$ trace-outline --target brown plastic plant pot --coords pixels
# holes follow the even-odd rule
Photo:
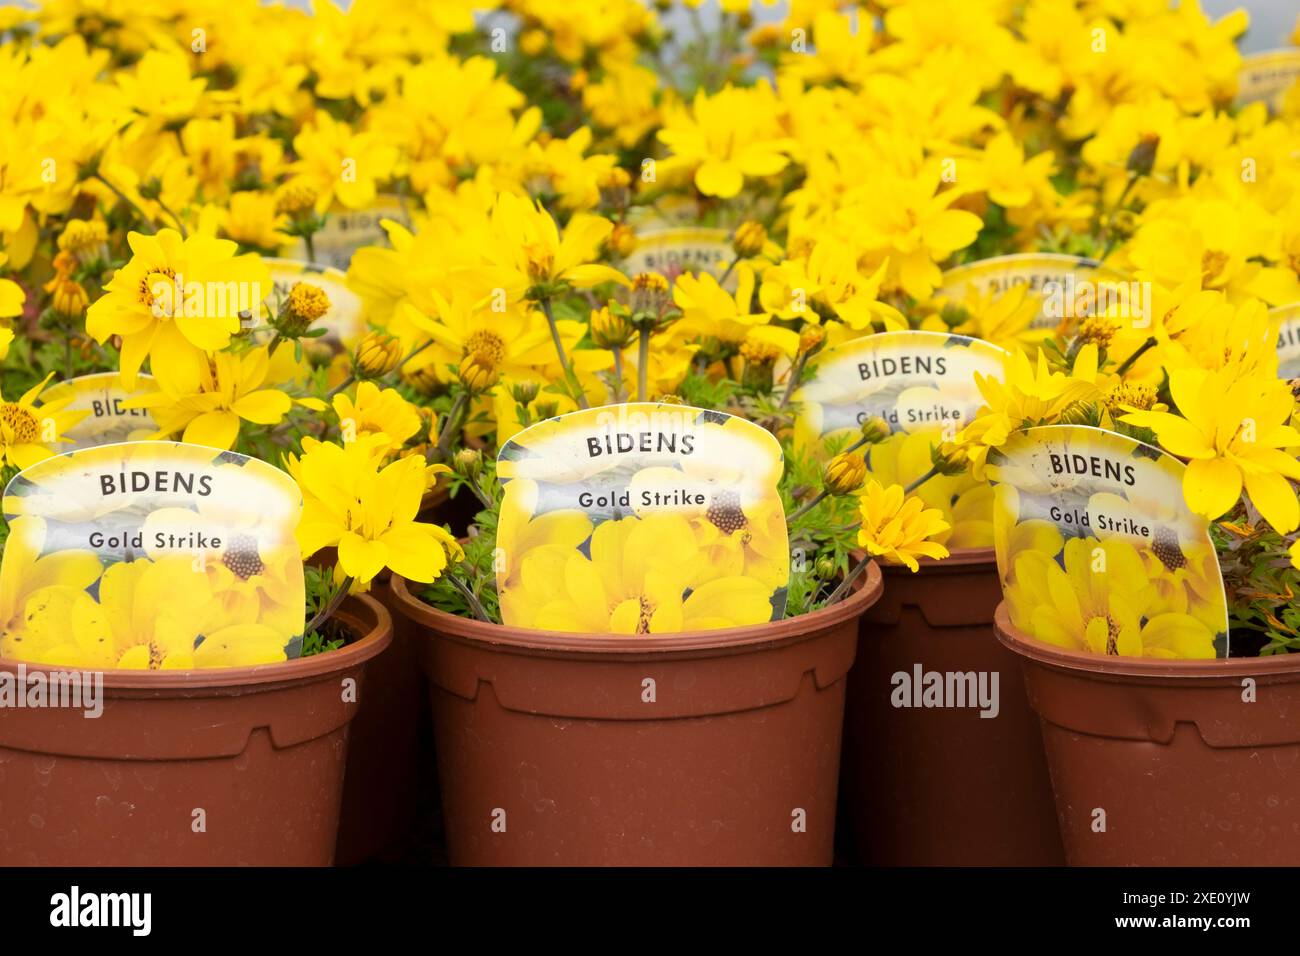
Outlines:
[[[399,576],[391,579],[398,611],[418,624],[422,662],[430,685],[449,857],[452,865],[734,865],[829,865],[832,859],[845,678],[855,654],[858,617],[881,595],[881,575],[873,564],[852,596],[831,608],[771,624],[651,637],[628,637],[523,630],[451,616],[419,602]]]
[[[848,678],[843,779],[844,803],[859,863],[895,866],[1051,866],[1064,861],[1038,722],[1026,701],[1018,659],[997,642],[992,621],[1002,594],[993,549],[958,550],[942,561],[923,560],[917,574],[902,566],[884,566],[884,595],[862,617],[857,660]],[[924,673],[998,675],[997,717],[981,717],[979,704],[963,707],[894,707],[897,673],[914,679],[918,664]]]
[[[1296,866],[1300,857],[1300,655],[1203,661],[1127,658],[1073,653],[1035,640],[1014,628],[1003,605],[996,618],[999,639],[1022,659],[1029,702],[1040,717],[1066,854],[1070,865],[1205,866]]]
[[[414,828],[417,809],[416,797],[421,733],[429,720],[426,687],[410,633],[413,627],[393,607],[386,569],[372,582],[370,595],[388,610],[393,622],[393,638],[390,647],[376,657],[368,666],[368,680],[373,692],[362,701],[352,722],[335,861],[337,865],[349,866],[399,851]],[[444,482],[424,493],[419,520],[456,525],[460,519],[453,508],[471,494],[452,499]],[[332,548],[319,559],[330,565],[337,559]]]
[[[80,708],[8,709],[0,722],[0,866],[53,866],[330,865],[334,853],[349,723],[356,710],[366,663],[390,643],[391,619],[381,604],[365,596],[354,596],[341,605],[337,615],[360,639],[339,649],[304,659],[250,667],[167,671],[104,671],[102,715],[88,718]],[[58,672],[58,668],[27,663],[26,674]],[[19,663],[3,659],[0,671],[16,675]]]

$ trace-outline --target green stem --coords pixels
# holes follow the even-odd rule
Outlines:
[[[326,605],[308,622],[303,631],[304,637],[318,630],[333,614],[347,596],[354,579],[351,575],[344,579],[337,591]]]
[[[614,403],[622,403],[623,389],[624,362],[621,348],[615,348],[611,350],[614,357],[614,370],[615,378]]]
[[[544,296],[537,300],[547,320],[555,349],[564,373],[566,380],[581,408],[590,408],[589,402],[571,366],[563,346],[549,297]]]
[[[813,498],[787,516],[787,524],[809,512],[829,496],[829,492],[824,489]]]
[[[417,355],[434,344],[431,338],[430,340],[414,348],[399,362],[394,371],[404,368],[407,363]]]
[[[1153,336],[1149,336],[1139,348],[1122,363],[1117,367],[1116,374],[1122,377],[1140,357],[1147,351],[1157,345],[1157,339]]]
[[[786,408],[797,385],[801,378],[808,356],[808,352],[803,352],[799,356],[791,372],[790,378],[777,410],[782,411]]]
[[[335,387],[329,390],[326,394],[326,399],[331,398],[355,382],[356,378],[354,374],[350,373],[347,377]]]
[[[183,239],[188,237],[187,231],[179,216],[169,208],[165,202],[159,197],[156,201],[161,209],[173,220],[179,233],[180,233]]]
[[[649,358],[650,331],[648,327],[643,327],[639,333],[638,356],[638,401],[643,402],[647,401],[648,362]]]
[[[120,200],[131,208],[151,234],[157,231],[156,226],[137,204],[133,201],[121,190],[105,178],[102,173],[97,171],[92,176],[104,185]]]
[[[833,605],[843,598],[851,589],[854,583],[866,568],[872,559],[870,555],[865,556],[858,562],[827,600],[825,606]]]
[[[455,575],[454,571],[449,570],[447,576],[453,585],[465,598],[470,607],[478,618],[485,623],[492,623],[491,619],[477,596]]]
[[[449,412],[443,428],[439,435],[436,448],[440,461],[446,461],[449,456],[451,439],[459,425],[465,410],[468,406],[468,392],[462,390],[456,397]]]
[[[932,468],[923,475],[907,485],[904,490],[905,495],[913,492],[927,481],[940,473],[939,466],[932,466]]]

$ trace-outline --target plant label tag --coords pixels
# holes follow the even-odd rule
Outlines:
[[[784,466],[780,445],[768,431],[742,418],[686,406],[660,403],[632,403],[582,410],[533,424],[509,439],[498,455],[498,474],[504,489],[498,532],[497,584],[504,624],[554,631],[618,634],[657,634],[758,624],[783,617],[789,579],[789,549],[783,505],[777,487]]]
[[[621,263],[622,270],[632,276],[644,272],[661,273],[672,285],[682,273],[707,273],[720,280],[729,291],[734,291],[737,283],[735,271],[722,281],[723,274],[734,257],[728,231],[724,229],[695,226],[676,226],[660,222],[648,224],[637,230],[636,248]]]
[[[155,669],[242,666],[280,661],[300,654],[305,602],[303,565],[294,535],[302,507],[301,493],[289,475],[261,460],[190,444],[150,441],[95,446],[52,457],[20,472],[6,487],[3,502],[9,533],[0,570],[0,657],[89,668]]]
[[[1238,76],[1238,90],[1235,103],[1239,107],[1256,102],[1265,102],[1273,113],[1280,113],[1286,96],[1300,78],[1300,49],[1277,49],[1244,56]]]
[[[618,264],[629,277],[642,272],[654,272],[663,275],[672,285],[682,273],[711,274],[728,291],[734,293],[738,285],[737,270],[733,269],[723,278],[735,257],[731,239],[732,230],[738,223],[735,216],[684,197],[664,196],[652,206],[635,206],[629,212],[627,221],[636,235],[635,249]],[[751,211],[751,217],[759,218],[772,211],[764,204]]]
[[[382,220],[392,220],[409,229],[413,223],[401,196],[386,194],[376,197],[374,202],[365,209],[353,210],[335,207],[327,216],[324,227],[313,235],[314,262],[318,264],[346,271],[356,250],[366,246],[390,246],[388,236],[382,225]],[[299,240],[292,248],[291,259],[308,261],[310,257],[305,241]]]
[[[301,283],[317,287],[329,298],[329,310],[313,323],[313,328],[323,328],[326,332],[320,339],[335,346],[350,347],[365,333],[361,298],[348,287],[345,273],[336,268],[286,259],[263,259],[270,271],[274,288],[264,303],[272,318],[287,300],[294,286]]]
[[[1278,327],[1277,349],[1278,363],[1278,377],[1288,380],[1300,378],[1300,302],[1271,310],[1270,315]]]
[[[952,441],[985,402],[979,388],[982,380],[1003,381],[1008,352],[980,339],[928,331],[894,331],[848,340],[817,355],[811,379],[796,392],[795,446],[822,460],[859,442],[861,425],[870,418],[883,419],[892,434],[888,439],[865,447],[864,454],[870,475],[884,484],[911,485],[934,468],[933,452],[944,443]],[[952,530],[938,541],[953,549],[992,546],[990,492],[986,483],[964,474],[928,476],[914,491],[928,506],[942,511]]]
[[[1150,284],[1133,281],[1096,260],[1071,255],[1048,253],[1024,253],[1001,256],[959,265],[944,272],[935,296],[955,306],[981,309],[1019,286],[1023,286],[1040,301],[1038,312],[1029,324],[1031,329],[1051,330],[1072,325],[1085,318],[1102,314],[1132,322],[1136,328],[1146,327],[1152,321]]]
[[[63,442],[50,449],[56,452],[65,452],[107,444],[146,439],[157,432],[158,426],[146,409],[129,407],[132,400],[157,392],[157,387],[152,377],[145,374],[138,375],[135,389],[124,389],[118,372],[106,372],[77,377],[60,382],[45,390],[40,397],[41,406],[57,406],[67,411],[84,412],[85,416],[62,433]]]
[[[1005,445],[989,454],[988,474],[995,487],[994,518],[997,560],[1006,604],[1013,624],[1034,638],[1075,652],[1151,658],[1208,658],[1228,656],[1227,604],[1219,562],[1206,519],[1188,509],[1182,491],[1184,464],[1161,449],[1091,426],[1051,425],[1013,434]]]

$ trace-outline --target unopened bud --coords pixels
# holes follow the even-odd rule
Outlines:
[[[537,381],[526,380],[513,383],[511,387],[511,393],[515,402],[523,406],[531,404],[537,397],[541,388]]]
[[[634,230],[623,222],[614,226],[606,240],[606,247],[612,255],[618,258],[627,258],[635,251],[637,244],[637,238]]]
[[[825,465],[823,471],[823,480],[826,491],[833,495],[840,496],[851,494],[861,488],[866,479],[866,465],[863,456],[850,453],[843,453],[836,456]]]
[[[634,339],[636,331],[625,317],[607,307],[591,311],[589,327],[592,340],[598,347],[611,350],[620,350],[628,346]]]
[[[747,220],[738,226],[732,236],[732,248],[736,255],[742,258],[751,258],[761,253],[767,241],[767,232],[762,224],[753,220]]]
[[[459,475],[472,481],[481,473],[483,465],[483,457],[480,450],[473,448],[461,448],[453,457],[452,463],[454,471]]]
[[[376,378],[387,374],[397,367],[402,357],[402,346],[400,340],[390,334],[376,331],[365,335],[358,344],[354,358],[354,371],[361,377]]]
[[[822,345],[826,337],[826,333],[820,325],[805,325],[799,336],[799,349],[801,353],[812,354]]]
[[[963,446],[952,444],[944,444],[933,449],[931,455],[932,464],[939,474],[947,476],[953,476],[965,473],[970,465],[969,456]]]
[[[1154,166],[1160,141],[1160,136],[1153,134],[1147,134],[1142,137],[1139,142],[1132,150],[1127,158],[1126,167],[1127,171],[1138,176],[1145,176],[1150,174]]]
[[[874,416],[864,420],[860,426],[861,437],[869,444],[876,444],[888,438],[892,434],[892,429],[886,420],[879,416]]]
[[[490,390],[499,379],[499,371],[492,357],[485,352],[477,351],[469,354],[463,358],[459,366],[458,375],[461,382],[472,394]]]

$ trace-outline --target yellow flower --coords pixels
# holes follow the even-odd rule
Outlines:
[[[682,311],[680,331],[706,338],[715,337],[727,343],[742,343],[755,327],[768,325],[769,315],[763,311],[753,313],[750,307],[756,283],[753,270],[746,262],[736,268],[737,289],[734,295],[727,292],[710,273],[684,273],[677,278],[672,291],[673,300]],[[798,347],[798,335],[793,330],[772,328],[767,332],[785,340],[783,351],[794,352]]]
[[[291,408],[292,400],[283,392],[274,388],[264,388],[268,376],[270,359],[266,346],[238,353],[218,352],[200,366],[182,365],[159,367],[155,374],[158,391],[129,401],[126,407],[147,409],[159,427],[157,437],[168,437],[183,432],[182,441],[226,450],[231,449],[238,438],[241,420],[263,425],[277,425]]]
[[[23,394],[17,401],[6,401],[0,395],[0,464],[8,464],[22,469],[52,456],[70,428],[89,414],[88,410],[78,411],[66,410],[66,406],[74,400],[74,394],[38,406],[34,403],[53,375],[52,371],[46,378]]]
[[[993,137],[988,143],[979,159],[975,176],[978,191],[986,192],[991,200],[1006,208],[1015,208],[1028,205],[1038,193],[1051,190],[1049,179],[1054,170],[1054,155],[1049,151],[1042,152],[1027,160],[1024,156],[1024,147],[1007,131]]]
[[[989,450],[1003,446],[1012,433],[1022,428],[1057,423],[1063,413],[1084,403],[1097,400],[1102,396],[1097,380],[1099,352],[1093,343],[1080,348],[1071,374],[1052,371],[1042,350],[1038,351],[1036,366],[1021,352],[1014,352],[1007,363],[1005,381],[976,373],[976,383],[986,403],[959,435],[958,440],[970,459],[974,476],[982,480]]]
[[[628,281],[622,273],[608,266],[594,263],[602,244],[614,226],[602,217],[580,213],[571,218],[562,236],[552,217],[539,203],[508,193],[501,193],[492,212],[492,224],[498,240],[487,252],[503,273],[497,285],[505,289],[507,297],[511,301],[533,287],[565,283],[582,289],[610,280],[627,286]]]
[[[176,47],[166,50],[147,50],[131,72],[124,71],[117,74],[117,81],[130,106],[149,117],[165,121],[183,120],[193,115],[206,85],[206,79],[192,77],[189,59]]]
[[[467,354],[458,367],[458,376],[461,383],[469,392],[477,394],[493,388],[499,379],[500,373],[492,355],[487,352],[476,351]]]
[[[232,194],[222,216],[222,228],[226,236],[246,245],[273,251],[290,243],[290,237],[283,231],[288,225],[289,217],[278,210],[277,200],[273,194],[250,191],[240,191]]]
[[[669,107],[659,138],[674,154],[664,165],[670,168],[681,166],[692,169],[695,186],[705,195],[729,198],[739,195],[746,177],[766,177],[779,173],[786,167],[793,142],[784,136],[776,119],[779,108],[771,87],[764,82],[750,88],[740,89],[729,86],[711,96],[701,90],[697,92],[691,108]]]
[[[5,279],[0,279],[0,317],[7,318],[21,315],[26,297],[21,286],[11,280]],[[0,258],[0,265],[4,260]]]
[[[356,132],[348,123],[336,120],[323,110],[318,110],[312,122],[294,137],[294,150],[299,158],[290,168],[294,182],[316,192],[316,211],[326,213],[334,201],[348,209],[362,209],[373,202],[377,193],[377,183],[391,179],[397,157],[396,150],[373,132]]]
[[[419,431],[422,421],[418,410],[408,402],[393,388],[380,389],[375,383],[366,381],[358,384],[355,401],[342,392],[334,396],[333,407],[339,420],[345,444],[350,445],[362,437],[383,436],[385,449],[390,453],[400,450],[407,440]]]
[[[858,204],[841,212],[861,245],[872,252],[872,263],[889,262],[889,287],[897,287],[915,298],[925,298],[939,285],[942,275],[937,263],[974,242],[984,222],[971,212],[950,207],[963,194],[957,189],[938,191],[940,177],[919,176],[909,177],[886,173],[871,185],[872,202]]]
[[[1278,532],[1285,535],[1300,526],[1300,504],[1290,480],[1300,480],[1300,462],[1287,450],[1300,446],[1300,432],[1289,424],[1296,402],[1287,383],[1255,373],[1236,378],[1232,368],[1215,372],[1189,368],[1172,371],[1168,387],[1179,414],[1165,411],[1140,411],[1122,416],[1121,421],[1154,430],[1161,445],[1173,454],[1190,460],[1183,477],[1183,493],[1191,510],[1213,520],[1235,506],[1244,488],[1259,513]]]
[[[1003,292],[990,289],[981,290],[976,283],[970,283],[963,301],[950,303],[950,307],[958,310],[963,320],[954,326],[948,326],[939,316],[922,324],[923,328],[939,331],[951,331],[985,340],[1011,351],[1019,351],[1035,347],[1049,337],[1049,330],[1031,328],[1042,306],[1041,296],[1031,292],[1029,284],[1017,284]]]
[[[105,293],[87,312],[86,331],[100,343],[115,335],[121,337],[121,372],[124,387],[132,388],[145,358],[150,356],[155,373],[170,364],[202,365],[204,351],[215,352],[225,348],[241,326],[240,312],[255,310],[272,286],[269,270],[256,255],[236,256],[237,243],[196,234],[183,239],[176,230],[165,229],[152,236],[132,232],[127,237],[133,256],[105,287]]]
[[[546,321],[540,312],[519,299],[500,313],[492,309],[490,301],[479,302],[464,293],[445,300],[436,290],[428,290],[434,309],[429,316],[407,304],[399,308],[399,322],[434,340],[414,355],[403,369],[410,374],[431,367],[436,375],[445,376],[446,365],[457,365],[471,354],[478,353],[506,376],[522,378],[560,376],[558,360]],[[575,320],[561,319],[556,322],[563,346],[570,351],[582,335],[583,325]]]
[[[303,556],[310,556],[327,547],[337,547],[339,571],[365,586],[385,567],[412,581],[428,583],[438,578],[448,566],[448,559],[459,561],[464,555],[451,533],[435,525],[416,520],[426,485],[425,462],[417,457],[402,458],[380,469],[380,457],[375,454],[376,442],[360,441],[343,446],[304,440],[305,453],[289,468],[303,490],[304,510],[297,534]]]
[[[611,130],[625,149],[636,145],[659,121],[659,113],[655,103],[655,95],[659,87],[659,79],[654,71],[634,64],[612,63],[598,83],[590,83],[582,90],[583,104],[594,124],[603,129]]]
[[[857,333],[879,324],[889,329],[906,328],[906,321],[897,309],[879,300],[879,292],[889,264],[884,262],[869,275],[859,269],[859,255],[849,244],[829,236],[822,236],[805,256],[795,256],[764,270],[759,300],[765,310],[781,318],[818,323],[823,316],[838,319]]]
[[[949,526],[938,510],[925,508],[920,499],[906,496],[902,487],[894,484],[885,489],[878,481],[871,480],[862,491],[859,505],[861,524],[857,542],[869,555],[881,557],[888,562],[905,564],[913,573],[919,569],[918,556],[940,559],[949,556],[947,548],[928,539],[949,530]]]

